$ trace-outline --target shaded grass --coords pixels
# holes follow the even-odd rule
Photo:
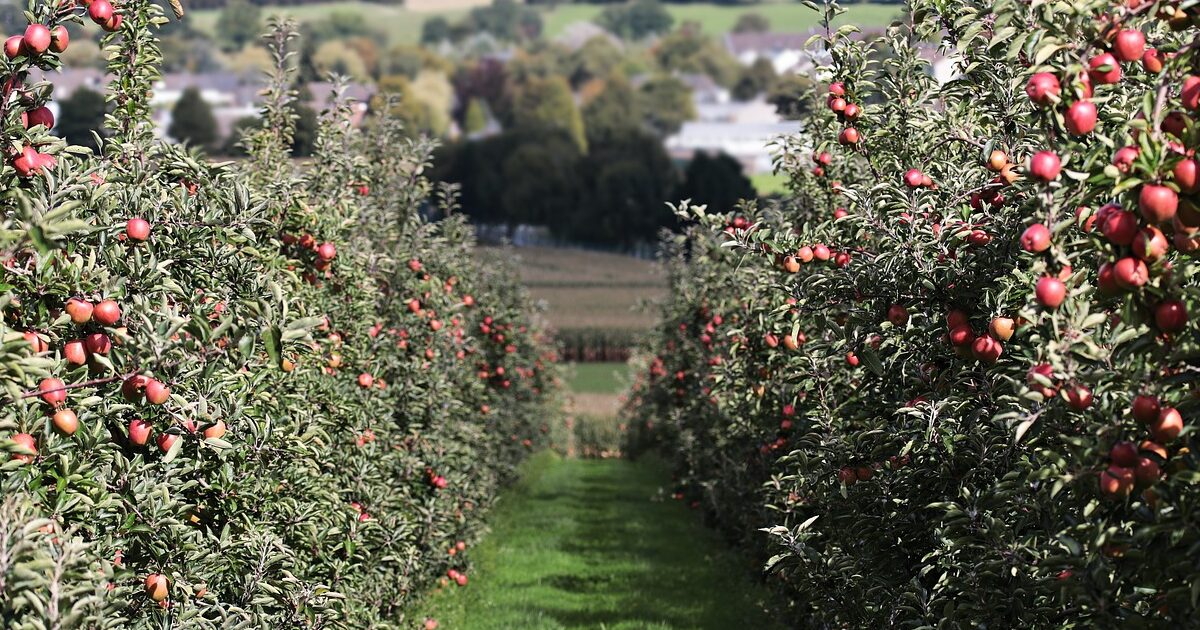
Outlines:
[[[541,454],[528,463],[523,481],[504,495],[492,518],[493,530],[481,545],[470,551],[475,566],[468,586],[436,592],[427,600],[425,613],[439,620],[442,628],[485,630],[588,628],[625,629],[695,629],[774,628],[763,611],[767,591],[752,581],[752,567],[723,546],[715,533],[703,527],[697,514],[667,497],[668,471],[658,460],[576,460]]]
[[[757,173],[750,176],[751,182],[757,193],[761,196],[768,196],[774,194],[782,194],[787,192],[788,176],[782,174],[770,173]]]
[[[601,363],[575,363],[571,365],[571,375],[566,386],[573,392],[582,393],[615,394],[621,392],[625,389],[629,375],[629,364],[618,362],[603,362]]]

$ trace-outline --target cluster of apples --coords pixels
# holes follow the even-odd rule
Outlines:
[[[996,316],[989,321],[986,332],[977,335],[970,323],[968,315],[963,310],[953,309],[947,313],[946,319],[947,331],[946,340],[960,358],[977,360],[984,365],[994,365],[1003,354],[1004,344],[1012,338],[1017,325],[1014,319],[1004,316]],[[893,317],[894,311],[889,308],[889,319],[896,323]],[[903,319],[907,319],[906,312]]]
[[[1169,453],[1164,445],[1176,440],[1183,430],[1182,416],[1174,407],[1163,404],[1157,397],[1142,393],[1132,400],[1131,411],[1134,419],[1148,430],[1151,438],[1136,444],[1131,441],[1117,441],[1109,450],[1109,466],[1098,474],[1101,493],[1108,498],[1121,499],[1130,495],[1133,490],[1147,490],[1161,479],[1163,467],[1169,459]]]
[[[334,243],[327,241],[318,243],[317,239],[310,233],[304,232],[298,236],[287,232],[281,236],[281,240],[285,247],[297,246],[300,252],[310,252],[314,255],[312,263],[314,269],[324,272],[328,270],[337,254],[337,250]]]
[[[839,143],[849,146],[855,146],[861,138],[859,131],[852,125],[861,115],[862,111],[860,106],[847,99],[847,92],[843,83],[839,82],[830,83],[828,91],[827,105],[846,125],[840,133],[838,139]]]
[[[853,486],[860,482],[872,481],[876,473],[885,469],[896,470],[908,465],[910,459],[908,455],[898,456],[893,455],[889,457],[886,463],[878,462],[853,466],[844,466],[839,469],[836,475],[837,481],[847,487]]]

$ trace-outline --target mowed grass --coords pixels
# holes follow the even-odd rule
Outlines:
[[[751,182],[757,193],[761,196],[768,196],[774,194],[782,194],[787,192],[788,176],[782,174],[770,173],[757,173],[750,176]]]
[[[652,262],[627,256],[570,249],[544,248],[518,248],[509,250],[487,247],[480,254],[515,258],[522,280],[534,300],[544,300],[547,306],[546,319],[552,327],[560,330],[577,329],[615,329],[646,330],[655,323],[657,314],[651,309],[641,308],[645,302],[662,298],[666,290],[666,279],[661,268]]]
[[[448,630],[544,630],[573,628],[631,630],[776,628],[763,612],[767,590],[753,581],[754,567],[727,549],[715,533],[701,525],[699,515],[669,497],[669,472],[658,460],[575,460],[542,453],[526,464],[524,480],[501,497],[500,505],[491,515],[492,531],[478,547],[468,551],[474,566],[467,587],[452,587],[430,595],[424,612]]]
[[[568,387],[572,393],[616,394],[622,392],[628,384],[629,370],[628,364],[619,362],[597,362],[595,363],[575,363],[570,366],[571,373],[568,383]]]
[[[381,32],[389,45],[418,43],[424,21],[434,16],[442,16],[452,21],[459,19],[468,10],[457,6],[448,10],[412,11],[401,6],[352,1],[280,7],[274,6],[264,8],[263,16],[289,16],[301,21],[314,21],[324,19],[333,11],[362,14],[367,24]],[[718,35],[730,31],[740,15],[754,11],[769,19],[773,32],[802,32],[819,25],[819,14],[797,3],[777,2],[743,6],[708,4],[670,4],[666,6],[678,25],[686,21],[699,22],[704,33]],[[558,37],[571,23],[593,21],[607,5],[590,4],[563,4],[543,11],[544,32],[547,38]],[[846,5],[847,12],[838,18],[838,24],[856,24],[866,28],[886,26],[899,15],[901,6],[863,3]],[[186,18],[194,27],[211,35],[215,32],[219,9],[189,10]]]
[[[720,35],[731,31],[740,16],[751,12],[758,13],[768,19],[772,32],[804,32],[819,25],[820,14],[798,3],[790,2],[771,2],[751,5],[725,5],[701,3],[665,5],[677,25],[687,22],[698,22],[701,26],[701,32],[711,35]],[[543,14],[544,30],[552,37],[560,33],[573,22],[592,21],[604,10],[605,5],[589,4],[560,4]],[[900,14],[901,6],[864,3],[844,5],[848,10],[837,19],[837,24],[856,24],[865,28],[886,26]]]

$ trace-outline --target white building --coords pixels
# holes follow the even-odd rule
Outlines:
[[[771,151],[768,145],[780,136],[798,133],[801,128],[800,121],[784,121],[765,123],[749,123],[726,121],[697,121],[684,123],[679,132],[667,138],[665,144],[668,153],[676,159],[689,160],[698,152],[713,154],[724,152],[741,162],[747,173],[763,173],[772,171]]]

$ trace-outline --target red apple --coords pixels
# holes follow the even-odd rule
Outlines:
[[[1063,391],[1069,406],[1074,409],[1079,411],[1086,410],[1091,404],[1093,400],[1092,392],[1084,385],[1077,383],[1073,383]]]
[[[103,300],[94,307],[93,318],[102,325],[110,326],[114,325],[120,320],[121,314],[120,308],[116,302],[112,300]]]
[[[1101,233],[1111,242],[1118,245],[1130,245],[1133,241],[1138,232],[1139,222],[1136,215],[1132,212],[1123,210],[1115,206],[1111,207],[1107,206],[1108,211],[1102,208],[1100,212],[1099,219]]]
[[[91,20],[95,23],[102,26],[110,20],[111,20],[114,14],[112,6],[108,0],[93,0],[88,6],[88,14]]]
[[[14,35],[7,38],[4,45],[6,57],[10,60],[20,56],[24,53],[24,46],[23,37],[20,35]]]
[[[1160,409],[1160,404],[1158,398],[1150,395],[1138,395],[1133,399],[1131,407],[1133,417],[1139,422],[1145,425],[1152,423],[1157,419]]]
[[[316,253],[322,260],[332,260],[336,255],[336,248],[334,244],[330,242],[326,242],[317,247]]]
[[[1117,261],[1113,267],[1114,279],[1121,288],[1128,290],[1133,290],[1146,284],[1149,279],[1149,272],[1145,262],[1133,257],[1126,257]]]
[[[80,325],[85,324],[92,319],[94,307],[91,303],[81,299],[75,298],[71,298],[66,303],[65,310],[69,315],[73,323]]]
[[[361,373],[357,379],[359,386],[363,388],[369,388],[373,386],[375,378],[369,373]]]
[[[898,304],[894,304],[889,307],[887,314],[887,318],[895,327],[903,327],[907,322],[909,318],[909,314],[904,306]]]
[[[111,351],[112,345],[111,339],[105,333],[92,333],[87,336],[84,341],[84,345],[89,352],[102,355],[107,354]]]
[[[1164,62],[1160,53],[1154,48],[1148,48],[1142,55],[1141,60],[1143,67],[1148,73],[1155,74],[1161,73],[1164,67]]]
[[[1064,302],[1066,295],[1066,285],[1059,279],[1052,276],[1044,276],[1038,280],[1035,290],[1036,298],[1040,304],[1051,309],[1056,309]]]
[[[1133,442],[1127,441],[1120,441],[1111,446],[1109,457],[1112,463],[1122,467],[1133,468],[1136,464],[1140,456],[1137,447]]]
[[[1115,57],[1121,61],[1130,62],[1138,61],[1142,56],[1145,50],[1146,39],[1144,35],[1141,31],[1133,29],[1125,29],[1118,32],[1114,39],[1113,50]]]
[[[78,419],[76,413],[69,409],[61,409],[52,416],[52,423],[55,429],[65,435],[72,435],[78,430]]]
[[[976,359],[985,364],[990,365],[996,363],[1003,351],[1003,346],[999,341],[988,335],[981,335],[972,343],[972,352]]]
[[[952,346],[961,347],[968,347],[974,342],[975,336],[969,325],[962,324],[952,328],[949,332],[949,339]]]
[[[139,217],[135,217],[128,220],[126,224],[126,234],[129,239],[140,242],[148,239],[151,231],[151,226],[146,220]]]
[[[1055,98],[1059,96],[1061,92],[1061,88],[1060,83],[1056,75],[1047,72],[1043,72],[1032,75],[1026,85],[1026,92],[1031,101],[1039,105],[1047,105],[1053,103]]]
[[[1030,173],[1036,178],[1045,182],[1049,182],[1057,179],[1061,171],[1061,160],[1056,154],[1050,151],[1041,151],[1030,157],[1029,167]]]
[[[1116,282],[1114,268],[1113,264],[1108,262],[1102,264],[1098,271],[1097,279],[1100,292],[1106,295],[1115,295],[1122,293],[1122,287]]]
[[[1190,194],[1200,191],[1200,164],[1194,158],[1186,157],[1176,164],[1173,170],[1173,180],[1179,186],[1181,193]]]
[[[1133,253],[1139,258],[1149,263],[1153,263],[1165,256],[1169,248],[1169,243],[1164,235],[1157,227],[1148,226],[1139,231],[1132,243]]]
[[[1121,77],[1121,70],[1118,60],[1110,53],[1102,53],[1089,60],[1089,66],[1088,75],[1092,82],[1098,84],[1114,84],[1120,81]]]
[[[1035,223],[1025,230],[1020,238],[1020,243],[1023,249],[1032,252],[1042,252],[1049,248],[1051,243],[1051,234],[1048,228],[1042,223]]]
[[[989,324],[989,332],[991,336],[1000,341],[1006,341],[1010,340],[1014,332],[1015,327],[1015,323],[1013,319],[1006,317],[994,317]]]
[[[86,363],[88,354],[84,342],[77,339],[66,342],[63,347],[63,356],[71,365],[82,365]]]
[[[53,114],[50,109],[44,106],[39,106],[28,111],[25,116],[25,124],[26,128],[30,128],[41,125],[49,129],[54,127],[55,122]]]
[[[66,27],[62,25],[57,25],[51,32],[51,37],[50,50],[56,53],[62,53],[67,49],[70,40],[68,31]]]
[[[1185,107],[1194,111],[1200,108],[1200,76],[1190,75],[1185,78],[1183,83],[1180,97],[1182,102]]]
[[[14,442],[20,447],[32,452],[33,454],[13,453],[11,459],[27,464],[32,463],[37,455],[36,440],[31,434],[25,433],[19,433],[11,436],[9,439]]]
[[[847,486],[852,486],[856,484],[858,480],[854,469],[850,467],[844,467],[839,470],[837,477],[838,481]]]
[[[1152,486],[1161,479],[1161,469],[1158,463],[1154,459],[1147,457],[1139,457],[1134,469],[1136,486],[1144,488]]]
[[[164,433],[159,435],[156,441],[161,452],[167,453],[171,448],[179,439],[179,435],[168,433]]]
[[[1174,333],[1180,332],[1185,328],[1188,321],[1188,315],[1185,304],[1181,301],[1177,300],[1166,300],[1158,304],[1155,310],[1155,323],[1160,331]]]
[[[168,597],[169,581],[165,575],[155,573],[147,576],[144,581],[144,590],[147,596],[154,602],[162,602]],[[106,0],[93,0],[93,7],[96,2],[102,2]]]
[[[1069,133],[1076,136],[1086,135],[1093,131],[1097,122],[1098,114],[1096,105],[1088,100],[1081,100],[1072,104],[1064,114],[1064,123]]]
[[[857,129],[853,127],[847,127],[840,132],[838,139],[839,143],[845,145],[856,145],[860,140],[860,135]]]
[[[913,168],[915,169],[910,169],[904,174],[903,178],[906,185],[910,188],[917,188],[921,186],[923,181],[924,175],[920,170]]]
[[[1181,414],[1174,408],[1165,406],[1160,409],[1159,413],[1154,422],[1150,424],[1149,428],[1154,441],[1160,443],[1168,443],[1173,441],[1181,434],[1183,427],[1183,422]]]
[[[67,393],[65,383],[61,380],[57,378],[46,378],[39,382],[39,396],[43,401],[52,406],[57,406],[65,402],[67,397]]]
[[[131,443],[140,446],[146,445],[152,432],[153,425],[146,420],[136,419],[131,420],[128,427],[129,437]]]
[[[1133,163],[1137,159],[1140,154],[1140,149],[1135,146],[1124,146],[1115,152],[1112,160],[1112,164],[1117,167],[1121,173],[1128,173]]]
[[[1133,487],[1135,479],[1133,469],[1125,467],[1114,465],[1109,466],[1105,471],[1100,473],[1100,488],[1102,493],[1108,497],[1116,499],[1128,496]]]
[[[51,42],[51,34],[49,29],[44,24],[36,23],[28,26],[25,31],[23,38],[25,49],[35,55],[39,55],[45,52],[49,49]]]
[[[169,388],[159,381],[155,379],[148,379],[144,386],[146,400],[151,404],[156,405],[161,405],[168,401],[170,397],[170,392]]]
[[[1178,196],[1176,192],[1166,186],[1154,184],[1144,184],[1139,193],[1139,210],[1145,220],[1151,223],[1159,223],[1170,220],[1175,216],[1178,206]]]

